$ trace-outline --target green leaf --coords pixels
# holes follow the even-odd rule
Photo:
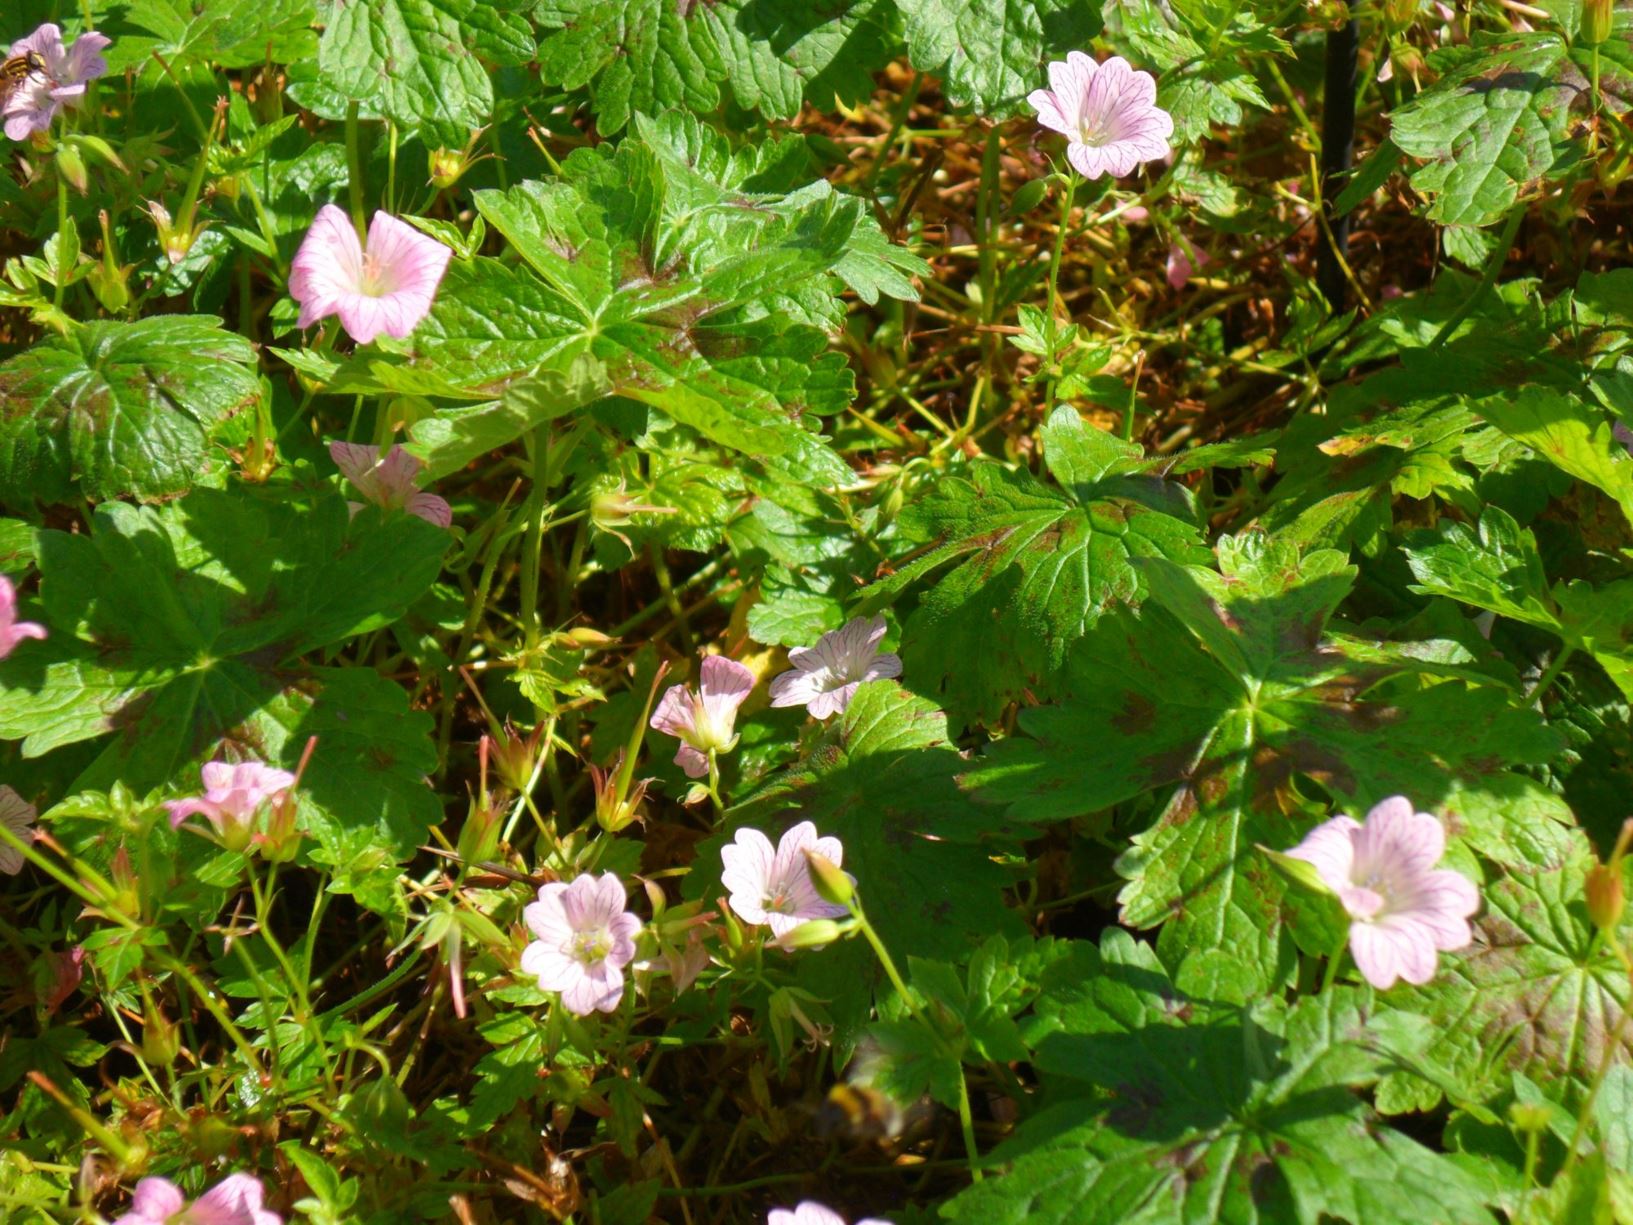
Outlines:
[[[618,146],[579,150],[564,162],[560,179],[477,193],[477,208],[526,263],[526,268],[483,258],[451,265],[431,314],[408,341],[391,346],[411,358],[400,369],[444,394],[502,402],[477,414],[462,410],[419,446],[442,469],[511,438],[544,415],[571,409],[576,398],[601,392],[645,402],[718,444],[758,458],[803,484],[847,483],[851,471],[802,420],[805,413],[834,414],[850,402],[853,376],[817,326],[838,317],[834,276],[864,218],[861,203],[818,185],[791,195],[750,195],[714,183],[670,155],[630,138]],[[534,404],[507,406],[523,379],[545,380]]]
[[[1157,788],[1174,787],[1153,827],[1137,835],[1117,867],[1130,880],[1120,896],[1122,921],[1136,927],[1163,925],[1157,946],[1171,966],[1195,951],[1230,950],[1260,986],[1278,983],[1291,965],[1283,936],[1282,885],[1258,844],[1280,851],[1298,843],[1307,826],[1288,815],[1300,806],[1295,786],[1300,776],[1315,780],[1357,815],[1388,795],[1406,794],[1425,810],[1443,811],[1463,839],[1488,853],[1545,862],[1559,852],[1552,822],[1570,820],[1563,806],[1538,784],[1504,767],[1550,760],[1559,743],[1534,712],[1513,709],[1503,689],[1469,689],[1460,681],[1404,687],[1369,701],[1366,694],[1406,666],[1358,661],[1324,633],[1327,618],[1353,582],[1356,570],[1334,551],[1301,554],[1285,543],[1252,536],[1220,540],[1220,573],[1153,559],[1142,563],[1152,594],[1137,623],[1127,615],[1105,620],[1073,651],[1066,696],[1059,704],[1022,711],[1021,736],[996,744],[966,779],[983,799],[1007,804],[1011,820],[1039,822],[1098,812]]]
[[[607,136],[625,127],[636,113],[655,114],[678,109],[701,115],[720,107],[726,87],[738,105],[778,120],[795,117],[804,98],[825,109],[835,101],[854,102],[872,90],[870,73],[886,64],[894,51],[890,5],[883,0],[818,0],[813,4],[794,0],[680,0],[541,0],[533,14],[547,32],[540,40],[539,62],[542,79],[570,91],[589,87],[599,130]]]
[[[1461,1224],[1489,1220],[1478,1186],[1453,1163],[1384,1125],[1353,1090],[1375,1083],[1403,1046],[1409,1051],[1422,1037],[1374,1008],[1369,993],[1339,988],[1287,1004],[1275,997],[1239,1007],[1171,981],[1144,948],[1113,928],[1100,949],[1079,944],[1072,959],[1050,966],[1028,1033],[1048,1104],[987,1159],[1000,1172],[958,1195],[942,1212],[949,1220],[984,1225],[1075,1225],[1091,1221],[1162,1223],[1181,1221],[1283,1222],[1364,1221],[1370,1225]]]
[[[1612,421],[1587,400],[1550,387],[1527,387],[1512,395],[1484,395],[1475,403],[1476,411],[1503,432],[1528,446],[1561,469],[1610,495],[1633,524],[1633,459],[1613,435]]]
[[[1416,533],[1403,547],[1417,584],[1411,590],[1453,598],[1541,628],[1558,629],[1558,620],[1548,593],[1547,581],[1532,532],[1521,528],[1507,512],[1493,505],[1483,512],[1477,530],[1453,521],[1442,522],[1437,532]]]
[[[885,681],[862,684],[844,713],[832,723],[804,761],[784,772],[729,812],[730,827],[753,826],[775,841],[782,825],[797,820],[813,820],[820,834],[838,836],[845,850],[843,867],[855,876],[866,912],[892,951],[961,960],[979,940],[996,933],[1018,932],[1018,920],[1001,902],[1005,875],[976,840],[986,833],[1001,834],[1003,820],[973,805],[954,781],[965,762],[947,739],[946,718],[933,706]],[[718,854],[710,856],[713,840],[700,851],[700,861],[718,865]]]
[[[1409,175],[1414,189],[1433,198],[1427,216],[1444,225],[1485,225],[1497,221],[1513,207],[1519,196],[1573,165],[1577,155],[1569,133],[1571,108],[1587,106],[1585,80],[1568,59],[1566,43],[1557,33],[1506,35],[1472,47],[1450,48],[1430,57],[1442,77],[1392,116],[1391,139],[1400,150],[1422,163]]]
[[[1083,50],[1102,27],[1096,6],[1059,0],[897,0],[903,17],[909,57],[915,69],[940,77],[947,100],[957,107],[968,107],[989,118],[1004,119],[1020,112],[1027,94],[1046,85],[1045,62],[1063,58],[1068,50]]]
[[[1007,703],[1050,693],[1059,683],[1070,647],[1111,606],[1139,602],[1145,587],[1134,559],[1154,556],[1189,562],[1206,558],[1195,523],[1175,515],[1185,509],[1176,488],[1154,478],[1110,476],[1126,465],[1124,444],[1077,422],[1074,410],[1052,417],[1045,435],[1050,467],[1074,483],[1069,493],[990,461],[978,461],[941,477],[928,493],[902,511],[901,524],[906,538],[936,543],[930,551],[871,589],[865,607],[875,608],[949,566],[955,567],[922,594],[918,608],[908,617],[902,643],[905,673],[917,691],[938,696],[958,716],[994,723]]]
[[[483,0],[354,0],[333,6],[318,52],[319,83],[328,91],[413,130],[425,125],[455,144],[493,118],[494,90],[482,58],[501,65],[521,65],[534,57],[535,47],[526,18]]]
[[[317,15],[314,0],[212,0],[208,5],[196,5],[189,0],[133,0],[125,15],[131,23],[157,36],[143,58],[156,51],[174,68],[199,64],[228,69],[251,67],[270,62],[292,62],[313,57],[318,50],[318,39],[312,28]],[[122,51],[128,51],[126,39],[115,39]]]
[[[132,494],[148,498],[185,491],[204,473],[212,431],[232,415],[248,408],[260,396],[253,346],[222,328],[214,317],[170,315],[130,323],[98,321],[44,341],[0,365],[0,501],[18,503],[33,499],[61,503],[80,497],[103,499]]]
[[[294,768],[309,735],[320,736],[313,769],[303,781],[320,841],[334,853],[350,856],[365,845],[396,858],[407,856],[441,808],[421,779],[434,762],[429,715],[409,713],[402,690],[368,670],[301,667],[299,654],[389,623],[436,578],[448,534],[411,516],[366,508],[351,518],[343,498],[326,492],[310,506],[202,489],[155,510],[115,502],[100,507],[90,534],[39,533],[44,619],[53,631],[39,649],[0,661],[0,738],[22,739],[24,756],[112,733],[110,743],[80,776],[75,790],[105,789],[116,781],[138,790],[171,784],[186,795],[198,785],[192,767],[225,745],[236,754]]]
[[[1470,1088],[1494,1094],[1493,1068],[1507,1068],[1523,1073],[1574,1112],[1586,1087],[1602,1065],[1629,999],[1628,977],[1605,942],[1597,940],[1582,903],[1585,871],[1595,860],[1584,836],[1576,833],[1559,863],[1531,870],[1512,869],[1483,888],[1484,910],[1474,921],[1473,947],[1443,959],[1438,976],[1423,987],[1404,987],[1395,1002],[1430,1017],[1436,1035],[1428,1053]],[[1633,1057],[1633,1030],[1621,1027],[1617,1058],[1623,1063]],[[1624,946],[1633,934],[1633,919],[1625,916],[1617,932]]]

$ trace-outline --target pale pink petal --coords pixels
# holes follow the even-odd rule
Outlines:
[[[427,492],[417,492],[409,497],[406,509],[411,514],[438,527],[447,528],[451,526],[452,517],[450,504],[443,497]]]
[[[292,262],[288,284],[289,294],[303,307],[297,324],[303,327],[338,312],[344,303],[361,293],[364,254],[355,229],[346,213],[332,203],[320,209]]]
[[[811,716],[819,720],[823,720],[843,711],[848,705],[860,682],[853,682],[836,689],[820,690],[811,697],[808,703],[808,711]]]
[[[709,772],[709,760],[707,755],[689,744],[682,742],[678,747],[673,760],[689,778],[699,779],[706,777]]]
[[[731,893],[763,895],[777,857],[777,852],[767,837],[758,830],[746,827],[737,830],[733,843],[721,847],[722,870],[721,885]]]
[[[161,1177],[151,1176],[140,1180],[135,1187],[128,1212],[114,1220],[113,1225],[162,1225],[186,1206],[186,1198],[175,1184]]]
[[[725,721],[728,725],[734,718],[736,710],[754,688],[754,674],[745,666],[724,656],[715,655],[705,658],[702,664],[699,690],[701,699],[711,718]]]
[[[1383,930],[1368,924],[1352,924],[1349,937],[1349,946],[1358,969],[1372,986],[1381,990],[1390,988],[1400,976],[1400,965],[1393,943]]]
[[[1312,864],[1328,887],[1336,890],[1349,884],[1354,858],[1353,832],[1360,829],[1359,823],[1347,816],[1339,816],[1321,824],[1309,832],[1299,846],[1288,852],[1289,857],[1301,859]]]
[[[172,827],[177,828],[188,817],[194,815],[204,815],[214,824],[219,827],[223,822],[223,815],[216,804],[199,797],[193,797],[184,800],[164,802],[163,807],[167,810]]]
[[[780,674],[772,680],[769,688],[770,705],[777,708],[809,704],[823,693],[821,675],[798,663],[795,668]],[[794,652],[790,652],[790,662],[795,662]]]
[[[694,703],[686,685],[676,685],[669,688],[662,697],[648,724],[651,728],[667,735],[684,738],[692,733],[694,726]]]
[[[1040,89],[1032,92],[1028,97],[1028,103],[1036,110],[1039,123],[1044,127],[1063,134],[1070,134],[1075,128],[1064,112],[1054,91]]]
[[[276,1223],[279,1218],[262,1210],[264,1191],[259,1180],[245,1174],[236,1174],[229,1177],[195,1201],[187,1212],[187,1225],[259,1225],[269,1217]]]

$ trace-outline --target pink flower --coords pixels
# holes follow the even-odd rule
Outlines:
[[[31,71],[6,100],[4,128],[7,137],[21,142],[33,133],[45,131],[63,106],[77,107],[83,98],[87,82],[105,74],[109,68],[99,52],[111,44],[111,40],[98,32],[89,31],[77,37],[71,47],[65,50],[60,29],[55,23],[46,23],[37,28],[31,35],[10,45],[9,57],[18,57],[33,52],[44,62],[44,68]]]
[[[820,1203],[808,1200],[800,1202],[793,1210],[779,1208],[771,1210],[767,1219],[767,1225],[847,1225],[843,1217]],[[889,1223],[875,1218],[865,1218],[858,1221],[855,1225],[889,1225]]]
[[[536,976],[540,989],[559,993],[564,1006],[575,1015],[614,1011],[624,991],[623,969],[635,955],[634,937],[642,926],[638,916],[625,910],[626,888],[614,873],[598,875],[580,875],[569,884],[557,881],[541,886],[537,901],[524,908],[524,919],[537,939],[526,946],[520,961],[523,972]]]
[[[175,1184],[161,1177],[144,1177],[136,1185],[129,1211],[113,1221],[112,1225],[282,1225],[281,1216],[262,1207],[264,1191],[260,1182],[248,1174],[233,1174],[190,1204]]]
[[[381,459],[379,447],[335,441],[329,447],[331,457],[345,477],[369,502],[385,508],[402,509],[434,525],[445,528],[451,525],[451,509],[445,498],[417,489],[416,478],[424,465],[400,446],[393,446]],[[361,505],[353,503],[354,514]]]
[[[6,658],[22,639],[43,639],[47,637],[47,629],[41,624],[17,620],[17,599],[15,587],[7,577],[0,575],[0,659]]]
[[[682,741],[673,759],[690,778],[702,778],[709,774],[709,752],[726,753],[736,744],[735,720],[738,709],[754,687],[754,674],[744,665],[722,656],[708,656],[702,662],[698,694],[694,694],[684,685],[671,686],[664,694],[650,720],[650,728],[677,738]]]
[[[205,790],[204,796],[164,802],[174,829],[189,816],[201,813],[212,822],[225,845],[232,849],[242,849],[249,844],[256,815],[264,804],[281,801],[296,781],[294,774],[253,761],[235,764],[213,761],[202,765],[201,775]]]
[[[1165,276],[1170,287],[1176,290],[1183,289],[1196,270],[1206,266],[1211,260],[1207,253],[1199,248],[1192,247],[1182,240],[1176,240],[1170,247],[1165,268]]]
[[[0,821],[19,841],[28,842],[33,838],[31,826],[37,815],[36,808],[28,803],[9,785],[0,785]],[[17,875],[21,870],[25,861],[22,853],[6,843],[0,843],[0,874]]]
[[[821,720],[846,708],[861,682],[901,676],[902,666],[899,656],[877,651],[887,627],[883,616],[876,615],[870,620],[856,617],[841,629],[822,634],[814,648],[793,648],[787,657],[794,668],[775,677],[769,688],[772,707],[805,705],[811,715]]]
[[[1436,970],[1437,952],[1464,948],[1472,939],[1467,919],[1479,906],[1478,890],[1459,872],[1434,869],[1445,850],[1445,833],[1438,818],[1416,811],[1403,796],[1383,800],[1368,813],[1364,826],[1343,815],[1315,827],[1289,856],[1311,863],[1351,916],[1349,946],[1359,970],[1374,987],[1386,990],[1399,978],[1416,985],[1426,983]]]
[[[1043,126],[1068,136],[1067,159],[1080,174],[1091,180],[1108,173],[1116,177],[1127,175],[1140,163],[1167,157],[1173,124],[1170,114],[1156,105],[1156,83],[1149,73],[1134,70],[1123,58],[1114,56],[1099,65],[1083,52],[1072,51],[1064,62],[1052,62],[1047,68],[1052,89],[1034,91],[1028,99]]]
[[[406,337],[428,312],[452,254],[451,249],[383,211],[376,211],[370,224],[366,247],[359,243],[357,233],[345,211],[331,204],[321,208],[293,260],[289,280],[289,294],[302,305],[297,324],[302,328],[337,313],[345,330],[359,344],[367,344],[382,332],[395,338]]]
[[[774,850],[767,836],[752,828],[738,829],[734,843],[722,847],[722,885],[729,891],[729,907],[748,924],[769,926],[778,939],[808,919],[841,917],[848,913],[846,907],[824,901],[817,893],[809,872],[806,850],[816,851],[837,866],[842,863],[843,848],[838,837],[818,837],[815,824],[804,820],[785,832]]]

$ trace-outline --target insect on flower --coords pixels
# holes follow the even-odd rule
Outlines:
[[[60,109],[80,105],[89,82],[107,73],[108,65],[100,54],[112,41],[96,31],[86,31],[65,48],[59,26],[46,22],[26,38],[12,44],[7,58],[0,66],[0,108],[5,118],[4,127],[7,138],[21,141],[34,133],[46,131]]]
[[[20,54],[9,56],[0,67],[0,108],[4,105],[24,82],[31,77],[44,77],[47,71],[46,61],[40,53],[31,49]]]

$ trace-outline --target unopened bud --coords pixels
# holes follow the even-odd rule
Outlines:
[[[791,929],[778,939],[778,946],[788,950],[808,949],[824,947],[841,938],[846,929],[832,919],[809,919]]]
[[[501,827],[502,811],[495,807],[486,807],[473,802],[458,837],[457,850],[462,860],[468,864],[476,864],[493,859],[497,853],[502,831]]]
[[[723,928],[725,944],[734,955],[742,949],[744,942],[744,933],[740,924],[730,909],[725,899],[717,899]]]
[[[168,1067],[173,1063],[180,1049],[180,1040],[176,1025],[167,1018],[156,1003],[149,1001],[144,1008],[142,1040],[141,1044],[143,1057],[148,1063]]]
[[[526,792],[531,784],[538,757],[539,746],[545,732],[545,724],[539,724],[525,738],[507,721],[502,735],[492,739],[491,752],[496,773],[505,786],[518,793]]]
[[[588,627],[576,627],[565,632],[563,636],[575,647],[591,649],[613,645],[617,640],[598,630]]]
[[[1591,46],[1602,43],[1611,36],[1613,20],[1613,0],[1584,0],[1583,4],[1580,30],[1582,43]]]
[[[55,157],[57,168],[62,177],[82,194],[87,191],[88,177],[85,162],[76,146],[65,143],[58,146]]]
[[[1584,889],[1588,913],[1595,926],[1606,932],[1614,931],[1625,909],[1625,898],[1621,874],[1615,867],[1595,864],[1587,872]]]
[[[835,863],[818,851],[806,849],[804,853],[809,866],[811,879],[817,893],[823,900],[832,904],[849,908],[855,895],[854,880]]]
[[[627,540],[618,529],[629,525],[636,514],[673,514],[678,512],[678,508],[645,503],[638,497],[627,492],[621,481],[617,487],[598,491],[591,496],[589,510],[591,521],[599,529],[618,536],[628,544]]]
[[[444,190],[455,185],[470,166],[465,151],[438,148],[430,151],[428,158],[429,184],[438,190]]]
[[[1520,1131],[1530,1133],[1540,1133],[1548,1130],[1551,1114],[1550,1108],[1544,1104],[1516,1102],[1509,1107],[1509,1117],[1514,1126]]]

